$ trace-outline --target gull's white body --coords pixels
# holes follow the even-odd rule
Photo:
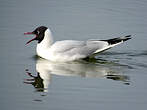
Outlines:
[[[68,40],[58,41],[54,43],[53,44],[53,40],[51,32],[48,28],[45,32],[45,34],[44,38],[41,42],[37,44],[37,50],[36,48],[37,54],[37,55],[43,58],[47,59],[51,61],[55,61],[61,62],[72,61],[76,60],[81,59],[92,56],[95,54],[108,49],[123,42],[123,41],[116,44],[111,45],[106,42],[107,41],[93,40],[82,41]]]

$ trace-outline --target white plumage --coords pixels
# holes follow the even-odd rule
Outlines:
[[[48,28],[45,32],[46,33],[43,40],[38,44],[37,45],[37,54],[42,57],[51,61],[71,61],[80,59],[85,58],[92,55],[97,51],[100,49],[102,49],[108,47],[108,42],[104,41],[94,41],[92,40],[84,41],[68,40],[58,41],[52,44],[51,39],[52,41],[52,37],[51,32]]]

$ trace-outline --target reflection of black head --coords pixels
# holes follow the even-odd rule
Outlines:
[[[38,44],[39,43],[44,39],[45,32],[47,29],[47,27],[43,26],[39,26],[41,27],[36,28],[32,33],[36,35],[36,39],[34,40],[38,40]]]
[[[40,90],[44,88],[43,81],[43,80],[40,76],[38,72],[37,75],[34,79],[34,83],[31,85],[35,85],[33,86],[39,90]]]
[[[38,71],[37,76],[33,76],[31,73],[27,72],[28,75],[32,78],[34,79],[25,79],[27,80],[23,83],[30,84],[32,84],[37,90],[39,92],[43,92],[44,91],[44,87],[43,80],[40,76],[40,74]]]

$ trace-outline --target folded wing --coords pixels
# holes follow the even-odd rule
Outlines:
[[[125,41],[130,39],[130,34],[129,36],[114,38],[115,39],[101,40],[93,40],[83,41],[67,40],[55,42],[51,47],[50,50],[52,50],[52,52],[59,55],[60,53],[62,56],[66,56],[73,57],[71,56],[84,58],[95,55],[96,54],[111,48],[115,46],[124,42]]]

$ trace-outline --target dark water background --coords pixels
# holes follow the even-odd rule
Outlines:
[[[38,110],[42,109],[51,110],[112,110],[117,109],[122,110],[126,109],[135,110],[146,110],[147,106],[147,12],[147,0],[69,0],[0,0],[0,48],[1,52],[0,57],[0,110]],[[27,31],[31,31],[39,25],[44,25],[51,28],[55,40],[71,39],[78,40],[83,40],[96,38],[97,39],[105,39],[127,35],[132,35],[132,39],[123,44],[97,56],[97,60],[92,59],[89,61],[84,61],[58,64],[56,63],[51,63],[35,57],[35,52],[36,42],[26,46],[25,43],[33,37],[26,37],[22,34]]]

